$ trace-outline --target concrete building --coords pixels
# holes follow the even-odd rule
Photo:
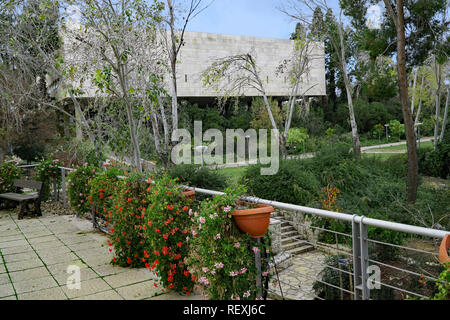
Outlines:
[[[267,95],[281,101],[288,97],[290,92],[290,84],[287,74],[277,74],[277,69],[284,61],[292,58],[295,44],[293,40],[228,35],[193,32],[186,32],[184,44],[179,53],[177,68],[177,87],[179,99],[185,99],[202,104],[202,102],[210,103],[218,94],[214,89],[203,85],[202,76],[206,68],[218,59],[233,55],[250,53],[255,60],[260,72],[260,76],[263,81]],[[325,71],[324,48],[323,43],[315,42],[311,44],[310,55],[310,65],[308,73],[304,75],[304,79],[298,92],[308,97],[325,95]],[[77,49],[75,41],[69,41],[65,36],[65,43],[64,54],[67,61],[76,57],[80,61],[96,61],[84,50]],[[83,76],[83,98],[91,98],[98,93],[95,86],[91,83],[90,77]],[[260,96],[259,92],[252,88],[244,88],[239,96],[251,97]],[[57,90],[56,95],[61,99],[67,98],[63,84]],[[170,74],[165,75],[166,91],[170,92],[169,82]],[[74,76],[73,84],[78,87],[81,76]],[[98,67],[91,64],[89,68],[93,74]],[[70,27],[79,29],[75,24]],[[146,53],[149,57],[153,53]]]
[[[294,41],[285,39],[277,39],[253,37],[191,32],[186,32],[185,37],[185,43],[180,52],[177,76],[178,96],[186,98],[202,98],[213,97],[217,95],[213,88],[205,88],[202,83],[201,76],[205,69],[218,59],[237,54],[252,53],[260,70],[260,76],[263,81],[267,95],[274,97],[289,97],[290,89],[289,79],[286,73],[277,75],[277,69],[282,62],[290,59],[294,53]],[[325,95],[325,72],[324,49],[323,44],[316,42],[311,47],[311,64],[298,93],[306,92],[306,96],[320,96]],[[259,92],[252,88],[247,88],[241,93],[245,96],[260,96]]]

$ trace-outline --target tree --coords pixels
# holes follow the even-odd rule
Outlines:
[[[340,71],[344,82],[349,112],[349,116],[352,133],[353,146],[353,150],[356,157],[359,158],[361,153],[360,142],[353,104],[352,91],[350,79],[348,74],[346,50],[348,50],[348,43],[345,42],[345,32],[343,24],[339,16],[338,20],[332,9],[327,6],[326,1],[316,0],[298,0],[289,2],[289,8],[281,8],[281,11],[289,16],[306,24],[311,27],[315,21],[314,29],[326,36],[332,45],[337,55]],[[319,11],[325,11],[324,21],[318,23],[317,19],[321,15],[315,12]],[[311,19],[308,15],[308,10],[304,11],[304,7],[307,8],[314,13],[313,17],[317,20]],[[303,7],[298,5],[302,3]]]
[[[184,36],[188,23],[208,7],[212,2],[212,1],[205,6],[203,0],[182,0],[182,4],[177,3],[177,0],[165,0],[167,7],[167,12],[165,16],[163,16],[163,21],[169,30],[162,29],[162,33],[168,55],[171,78],[170,79],[172,128],[174,129],[178,129],[178,109],[177,86],[177,72],[176,68],[178,55],[184,43]]]
[[[421,64],[433,51],[440,57],[448,56],[449,47],[447,39],[442,38],[448,23],[439,18],[445,10],[447,0],[414,1],[390,0],[383,0],[386,11],[379,28],[362,28],[359,45],[369,53],[372,58],[381,55],[390,55],[396,52],[398,76],[398,87],[405,127],[408,153],[407,202],[415,202],[417,195],[418,180],[417,157],[414,125],[408,99],[407,69]],[[339,3],[344,9],[345,13],[358,25],[363,26],[365,22],[365,14],[369,5],[373,1],[363,0],[355,1],[343,0]]]
[[[2,124],[0,132],[0,162],[4,154],[3,149],[7,148],[13,138],[21,133],[23,119],[27,117],[28,113],[36,112],[46,112],[45,104],[53,104],[53,99],[49,94],[49,90],[52,84],[46,79],[48,69],[50,69],[54,63],[53,57],[57,55],[60,44],[58,33],[59,7],[57,3],[52,1],[28,0],[9,0],[0,2],[0,120]]]
[[[159,66],[161,59],[157,38],[157,31],[156,26],[160,19],[162,8],[161,4],[156,1],[151,2],[126,0],[115,3],[104,0],[80,0],[75,2],[80,10],[83,24],[69,26],[66,30],[70,40],[70,49],[71,55],[66,57],[69,70],[82,70],[77,79],[82,85],[83,73],[85,77],[91,75],[91,80],[98,88],[97,94],[109,96],[122,102],[125,109],[133,155],[133,163],[140,173],[142,171],[140,146],[139,141],[139,127],[141,123],[149,118],[151,113],[156,114],[154,107],[155,102],[152,83],[152,76],[157,78],[161,70]],[[81,58],[73,52],[84,52]],[[82,87],[80,86],[80,93],[83,94]],[[145,101],[150,104],[144,105]]]

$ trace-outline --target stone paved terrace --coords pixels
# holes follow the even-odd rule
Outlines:
[[[71,215],[54,215],[43,212],[43,217],[26,217],[22,220],[17,220],[17,212],[13,211],[0,211],[0,300],[70,300],[74,299],[107,300],[126,300],[149,299],[154,300],[183,299],[202,300],[202,295],[184,296],[173,293],[160,294],[160,289],[154,286],[155,276],[145,268],[139,269],[132,269],[113,266],[109,263],[112,258],[112,253],[108,251],[107,237],[93,229],[90,221]],[[70,265],[76,265],[80,267],[81,282],[81,289],[69,289],[66,284],[69,275],[66,268]]]

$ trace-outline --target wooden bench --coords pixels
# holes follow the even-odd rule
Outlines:
[[[29,206],[32,202],[34,205],[34,210],[33,212],[35,215],[42,216],[41,210],[40,206],[43,192],[43,183],[39,181],[29,180],[25,180],[17,179],[12,183],[15,188],[15,192],[12,192],[0,194],[0,199],[5,199],[7,203],[10,201],[19,202],[19,207],[18,220],[22,219],[25,214],[30,211]],[[23,193],[23,188],[27,188],[38,191],[33,193]]]

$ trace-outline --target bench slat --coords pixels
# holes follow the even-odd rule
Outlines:
[[[24,201],[36,199],[39,197],[39,194],[35,193],[24,194],[12,193],[3,193],[5,194],[0,194],[0,198],[3,198],[8,200],[19,201]]]

